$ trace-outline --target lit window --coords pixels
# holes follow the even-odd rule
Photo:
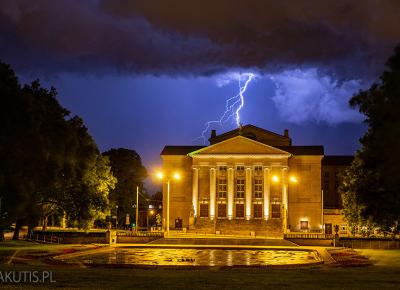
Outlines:
[[[278,218],[278,220],[281,216],[280,211],[281,213],[280,208],[280,203],[275,203],[271,204],[271,218]]]
[[[239,218],[243,218],[244,216],[244,204],[236,204],[236,217]]]
[[[222,176],[226,176],[227,168],[226,166],[220,166],[219,169],[219,175]]]
[[[262,198],[263,196],[263,180],[259,178],[255,178],[257,179],[254,179],[254,198]]]
[[[262,176],[262,166],[255,166],[254,169],[254,175],[257,176]]]
[[[236,198],[244,198],[245,184],[245,180],[242,178],[237,178],[236,181]]]
[[[219,178],[218,181],[218,198],[226,198],[227,194],[227,182],[226,178]]]
[[[261,218],[262,216],[262,204],[254,204],[253,208],[254,212],[254,218]]]
[[[226,218],[226,204],[218,204],[218,217],[221,218]]]
[[[208,217],[208,211],[209,209],[208,204],[202,203],[204,204],[200,204],[200,217]]]
[[[237,166],[236,169],[236,175],[239,176],[243,176],[244,174],[244,166]]]
[[[307,230],[308,228],[308,221],[300,221],[300,229],[303,230]]]

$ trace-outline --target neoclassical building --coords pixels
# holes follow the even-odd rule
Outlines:
[[[210,139],[210,146],[165,146],[161,154],[164,172],[168,175],[178,171],[182,177],[179,181],[170,180],[170,200],[169,205],[170,229],[182,228],[201,233],[234,234],[280,236],[288,232],[322,232],[326,229],[332,231],[333,223],[345,226],[341,214],[340,207],[341,203],[337,199],[337,186],[330,191],[326,172],[332,172],[338,177],[338,172],[346,167],[351,161],[351,157],[325,157],[323,146],[294,146],[287,130],[281,135],[250,125],[218,135],[213,129]],[[167,215],[167,186],[163,187],[163,208],[164,226]],[[329,203],[324,202],[324,198],[329,198]],[[328,195],[324,196],[324,185]],[[329,204],[330,208],[323,208]]]

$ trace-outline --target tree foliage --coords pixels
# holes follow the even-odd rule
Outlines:
[[[139,200],[139,204],[143,205],[148,198],[147,194],[143,189],[144,180],[147,176],[146,168],[143,166],[140,155],[134,150],[122,148],[112,149],[103,153],[103,156],[109,157],[113,175],[117,178],[118,181],[115,187],[110,193],[110,203],[112,208],[118,207],[118,213],[119,225],[124,219],[126,214],[131,212],[132,208],[132,205],[136,204],[136,187],[138,186],[140,190]]]
[[[354,224],[373,224],[386,229],[398,225],[400,214],[400,45],[395,49],[395,53],[386,63],[387,68],[380,78],[379,82],[372,85],[368,90],[360,92],[350,100],[350,106],[358,108],[360,112],[366,116],[365,122],[368,126],[367,132],[360,140],[362,147],[357,153],[353,164],[346,172],[343,185],[341,189],[345,215],[347,220]]]
[[[82,120],[76,116],[69,118],[69,112],[60,105],[56,98],[57,93],[53,87],[49,90],[41,87],[39,81],[35,81],[30,85],[21,86],[16,76],[8,65],[0,63],[0,121],[2,125],[0,130],[0,197],[2,201],[2,225],[5,226],[13,222],[35,225],[40,217],[44,220],[57,209],[62,209],[79,225],[83,225],[92,220],[96,213],[106,210],[108,201],[107,196],[110,188],[114,187],[116,180],[111,174],[108,159],[101,156],[97,146],[85,127]]]

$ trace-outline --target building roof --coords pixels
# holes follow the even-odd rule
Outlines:
[[[324,155],[324,148],[325,147],[317,145],[319,146],[276,146],[276,148],[277,148],[290,153],[294,155]]]
[[[322,160],[322,165],[326,165],[343,166],[350,166],[351,162],[354,160],[354,156],[346,155],[326,155]]]
[[[189,153],[203,148],[207,146],[176,146],[168,145],[166,146],[165,146],[160,155],[186,155]]]
[[[286,129],[283,135],[278,134],[249,124],[237,129],[229,131],[219,135],[215,135],[215,130],[213,130],[213,136],[209,139],[211,144],[212,145],[235,137],[240,136],[268,145],[295,155],[324,155],[324,146],[292,146],[290,137]],[[160,155],[186,155],[194,151],[204,148],[209,146],[176,146],[166,145]]]
[[[240,135],[260,142],[268,145],[275,146],[279,146],[291,145],[291,140],[288,134],[288,130],[285,131],[284,136],[277,133],[270,131],[264,129],[250,124],[238,128],[218,135],[216,135],[216,130],[213,130],[210,138],[209,139],[211,145]]]
[[[290,153],[294,155],[324,155],[324,150],[323,146],[276,146],[276,148],[277,148]],[[161,153],[161,155],[185,155],[191,152],[207,147],[208,146],[175,146],[167,145],[169,146],[165,146]]]

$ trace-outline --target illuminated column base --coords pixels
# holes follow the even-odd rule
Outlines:
[[[192,193],[192,199],[193,213],[194,217],[197,217],[198,215],[197,211],[198,211],[198,172],[198,168],[193,168],[193,174]]]
[[[227,211],[228,219],[231,220],[233,219],[233,205],[234,187],[234,175],[233,168],[228,168],[227,174],[228,174],[227,193]]]
[[[287,167],[283,167],[282,170],[282,194],[283,214],[283,232],[285,233],[287,232],[288,216],[287,218],[288,201],[288,197],[287,190],[288,186],[287,181],[287,173],[288,169]]]
[[[214,168],[210,168],[210,199],[209,206],[210,218],[212,221],[215,217],[215,212],[216,194],[216,169]]]
[[[245,177],[246,175],[245,194],[245,203],[246,201],[245,207],[246,211],[245,216],[246,220],[250,220],[251,219],[252,193],[252,180],[251,169],[249,166],[247,169],[246,167],[246,172]]]
[[[264,189],[263,195],[264,199],[264,219],[267,220],[269,219],[270,212],[269,214],[270,206],[270,170],[269,168],[265,168],[264,171],[264,176],[263,181],[264,185],[263,189]]]

